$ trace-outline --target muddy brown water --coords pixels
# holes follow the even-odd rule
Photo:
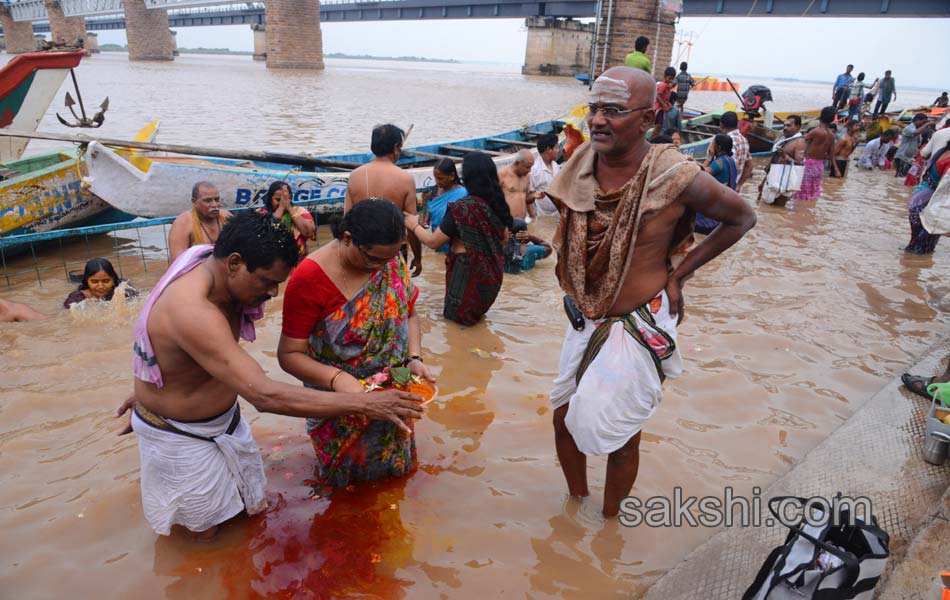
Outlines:
[[[627,598],[641,594],[655,579],[713,532],[703,527],[629,528],[599,517],[605,459],[589,460],[592,497],[583,504],[569,500],[555,457],[547,398],[565,325],[551,259],[526,274],[506,277],[501,295],[485,321],[467,329],[441,319],[444,268],[441,256],[426,252],[420,304],[426,360],[438,375],[441,395],[417,427],[420,465],[412,476],[313,500],[304,481],[311,476],[312,452],[301,421],[244,408],[265,457],[271,508],[265,515],[230,522],[216,542],[205,545],[154,535],[142,517],[138,481],[139,459],[134,436],[117,437],[112,412],[131,389],[131,336],[138,301],[66,312],[60,304],[71,288],[60,272],[0,289],[0,298],[22,300],[53,316],[45,322],[0,325],[0,587],[3,597],[274,598]],[[932,257],[910,257],[897,250],[907,239],[906,189],[887,173],[852,173],[845,181],[827,181],[820,202],[758,207],[759,223],[735,248],[699,272],[686,286],[687,318],[680,328],[686,373],[666,386],[665,399],[644,433],[637,497],[669,496],[678,485],[685,495],[721,497],[728,486],[744,495],[773,481],[859,408],[860,404],[947,330],[948,254],[943,244]],[[498,67],[403,65],[331,60],[321,75],[275,72],[233,57],[182,57],[171,65],[132,65],[111,54],[93,59],[80,72],[86,98],[111,95],[111,135],[132,131],[148,117],[163,117],[161,140],[330,152],[362,149],[370,126],[380,120],[415,121],[418,143],[487,134],[549,117],[584,99],[583,88],[573,82],[523,77]],[[276,362],[282,298],[270,303],[256,343],[244,345],[274,378],[292,382]],[[153,286],[165,264],[153,253],[153,260],[123,259],[123,274],[142,290]],[[90,245],[66,246],[65,255],[76,260],[111,250],[111,238],[95,238]],[[788,109],[821,104],[824,87],[787,84],[800,99]],[[542,220],[534,232],[550,237],[554,223]],[[39,259],[53,266],[56,254]]]

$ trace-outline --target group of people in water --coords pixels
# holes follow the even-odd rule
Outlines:
[[[683,287],[690,275],[740,240],[756,224],[755,210],[735,192],[750,175],[748,148],[733,116],[725,116],[704,165],[689,159],[672,144],[649,143],[647,133],[656,126],[656,81],[638,68],[612,67],[592,82],[587,120],[590,137],[564,164],[557,164],[557,136],[540,136],[535,152],[521,151],[501,170],[488,154],[468,153],[462,161],[461,177],[453,160],[439,160],[432,169],[436,187],[426,193],[420,215],[412,176],[397,166],[405,136],[399,127],[383,124],[372,131],[373,160],[350,173],[342,218],[331,225],[332,241],[312,250],[316,224],[308,211],[294,205],[292,190],[284,181],[271,184],[258,211],[226,212],[213,183],[195,184],[191,208],[176,218],[169,235],[170,266],[145,300],[135,328],[133,351],[134,390],[117,413],[132,411],[130,427],[139,437],[143,513],[155,532],[166,536],[177,523],[199,538],[213,537],[219,525],[244,511],[252,515],[266,508],[264,462],[236,398],[241,397],[260,411],[304,418],[315,453],[315,485],[319,492],[412,472],[417,462],[413,424],[425,414],[419,396],[397,387],[366,393],[379,373],[403,367],[415,381],[433,385],[417,306],[423,245],[446,254],[443,317],[467,327],[480,321],[497,298],[505,274],[527,271],[537,260],[556,253],[555,279],[564,292],[565,336],[550,397],[556,453],[571,497],[589,496],[587,456],[608,455],[602,514],[615,517],[638,476],[641,430],[660,404],[662,382],[683,372],[676,329],[684,314]],[[801,119],[788,118],[784,137],[776,144],[779,160],[805,164],[809,183],[800,190],[809,200],[821,192],[808,161],[829,161],[837,174],[833,106],[822,112],[819,128],[800,136]],[[277,362],[303,386],[272,380],[238,342],[255,340],[254,323],[286,280]],[[108,299],[120,281],[108,262],[91,261],[75,300]],[[553,244],[530,232],[531,220],[556,215],[559,220]],[[698,244],[694,237],[694,216],[699,214],[716,224]]]
[[[434,165],[436,185],[419,217],[412,177],[394,165],[402,152],[403,132],[390,124],[373,131],[373,160],[350,174],[343,218],[331,226],[333,240],[312,251],[305,245],[314,236],[310,218],[295,210],[284,183],[271,186],[263,210],[224,215],[212,185],[196,184],[191,214],[179,216],[169,236],[185,245],[145,301],[135,329],[133,355],[134,391],[118,411],[128,412],[140,447],[143,512],[156,533],[168,534],[177,523],[201,538],[213,536],[218,525],[243,511],[254,514],[266,506],[263,461],[236,399],[240,395],[258,410],[303,418],[315,452],[315,485],[320,492],[410,472],[417,465],[413,423],[425,415],[418,396],[397,387],[365,394],[377,374],[403,366],[416,381],[432,385],[417,307],[420,288],[412,276],[421,272],[421,245],[446,252],[444,317],[466,325],[480,321],[498,294],[504,274],[524,270],[539,258],[557,252],[556,279],[565,293],[566,334],[551,397],[556,450],[571,496],[588,496],[586,456],[608,454],[603,514],[613,516],[637,479],[640,430],[659,405],[662,381],[682,372],[675,329],[684,312],[682,289],[686,277],[740,239],[755,223],[755,211],[734,192],[670,145],[649,144],[645,136],[654,124],[654,79],[642,71],[616,66],[597,78],[591,89],[590,142],[576,149],[570,161],[554,167],[551,139],[538,140],[538,154],[521,152],[500,171],[488,154],[469,153],[462,162],[461,178],[450,160]],[[273,381],[239,344],[237,339],[254,340],[254,322],[287,278],[277,356],[281,368],[301,381],[303,388]],[[559,226],[553,245],[528,231],[529,221],[544,212],[558,214]],[[693,244],[692,215],[699,212],[722,223],[699,244]]]

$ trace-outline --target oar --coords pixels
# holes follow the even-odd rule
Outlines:
[[[211,156],[225,158],[324,168],[337,171],[350,171],[362,165],[362,163],[316,158],[301,154],[290,154],[275,152],[259,152],[221,149],[173,144],[163,144],[91,137],[83,135],[52,134],[39,132],[23,132],[0,128],[0,137],[5,137],[62,141],[80,144],[86,144],[95,141],[107,146],[115,146],[188,155]]]

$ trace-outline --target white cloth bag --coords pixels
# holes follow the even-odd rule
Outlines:
[[[772,164],[770,168],[762,194],[762,198],[766,203],[771,204],[780,196],[787,196],[792,193],[800,190],[803,178],[804,170],[804,165],[782,164]]]

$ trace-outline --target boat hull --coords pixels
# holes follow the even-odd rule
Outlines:
[[[18,173],[0,182],[0,237],[24,234],[45,232],[64,227],[78,227],[92,222],[101,223],[121,222],[133,219],[133,215],[123,213],[96,196],[84,185],[82,170],[85,163],[75,149],[67,151],[54,152],[1,164],[6,173]],[[149,141],[155,137],[159,121],[153,121],[139,132],[135,139],[139,141]],[[138,160],[135,155],[125,152],[134,161]]]
[[[0,182],[0,235],[5,236],[49,231],[61,227],[74,226],[113,208],[83,188],[77,169],[77,159],[74,153],[56,152],[6,164],[6,166],[23,168],[25,172],[19,176]]]
[[[215,184],[225,209],[260,205],[270,183],[280,180],[287,181],[294,191],[294,201],[318,200],[315,210],[318,214],[341,212],[350,171],[300,171],[286,165],[206,157],[176,157],[153,154],[139,157],[137,164],[133,164],[105,146],[92,142],[84,158],[89,174],[87,180],[91,191],[117,209],[129,214],[149,218],[173,216],[189,209],[193,184],[205,181]],[[507,132],[496,136],[407,148],[399,162],[413,177],[417,189],[429,188],[435,184],[432,173],[432,156],[456,153],[452,158],[460,158],[465,151],[449,149],[460,148],[493,152],[493,160],[500,169],[514,161],[515,153],[501,154],[492,148],[504,147],[503,141],[524,146],[538,133],[559,130],[560,122],[548,121],[527,128],[531,135],[524,134],[522,130]],[[371,154],[348,154],[316,157],[345,163],[362,164],[373,158]]]

